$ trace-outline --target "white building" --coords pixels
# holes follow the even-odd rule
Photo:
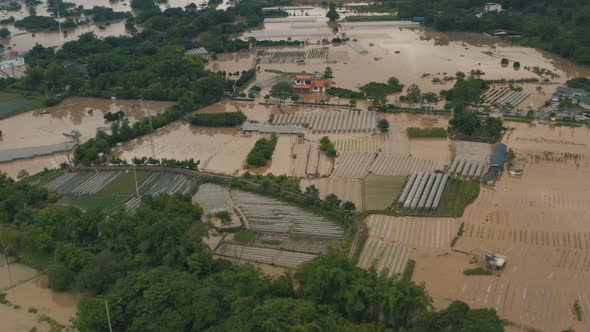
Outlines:
[[[502,5],[498,3],[495,3],[489,2],[484,4],[484,12],[488,13],[491,12],[501,12],[502,10]]]

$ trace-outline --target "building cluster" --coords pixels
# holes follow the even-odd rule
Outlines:
[[[294,80],[293,84],[293,88],[296,92],[307,93],[324,93],[326,89],[327,83],[325,80],[319,79],[312,75],[297,75]]]
[[[567,99],[571,100],[571,104],[578,105],[583,108],[590,110],[590,92],[585,90],[581,89],[572,88],[564,86],[559,86],[556,90],[552,97],[552,102],[558,102],[562,100]]]

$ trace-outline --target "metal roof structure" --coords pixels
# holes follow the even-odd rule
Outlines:
[[[208,52],[204,47],[198,47],[200,48],[195,48],[187,50],[183,53],[186,55],[197,55],[208,56],[209,53]]]
[[[507,150],[507,145],[503,144],[504,143],[500,143],[498,144],[497,144],[493,153],[490,158],[490,167],[498,167],[503,168],[504,163],[505,161]]]
[[[243,124],[242,129],[243,132],[254,132],[265,133],[288,134],[294,134],[302,136],[306,135],[305,134],[305,130],[303,127],[290,125],[274,125],[254,123],[247,122]]]
[[[307,37],[318,36],[332,36],[331,30],[327,28],[307,29],[294,29],[270,30],[256,30],[251,32],[247,37],[262,38],[285,38],[297,36]]]

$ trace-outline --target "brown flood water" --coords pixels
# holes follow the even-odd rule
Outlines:
[[[10,265],[9,271],[4,263],[0,267],[0,289],[7,294],[6,299],[13,305],[0,304],[0,326],[3,331],[29,331],[34,327],[44,330],[48,327],[43,324],[38,323],[38,319],[43,315],[48,316],[63,325],[70,325],[70,319],[75,317],[77,310],[77,304],[81,297],[79,293],[61,292],[56,292],[47,288],[47,278],[44,276],[39,277],[37,271],[23,264],[18,263]],[[29,312],[30,307],[36,309],[36,313]],[[20,306],[18,309],[14,308],[14,304]],[[5,288],[13,286],[9,289]]]
[[[63,143],[67,139],[63,134],[68,134],[75,130],[80,132],[82,142],[95,135],[97,128],[107,128],[111,125],[105,122],[103,116],[108,112],[124,111],[128,115],[131,122],[139,120],[147,115],[146,109],[156,113],[172,105],[172,102],[144,101],[144,109],[140,109],[138,100],[118,100],[75,97],[68,99],[56,106],[39,109],[0,120],[0,129],[3,133],[0,143],[0,149],[9,149],[40,146],[52,144]]]
[[[452,86],[453,81],[440,84],[431,82],[435,78],[442,79],[446,76],[454,76],[456,72],[461,71],[467,74],[476,69],[484,72],[483,79],[506,79],[541,78],[523,67],[541,67],[554,72],[560,76],[551,80],[556,83],[564,83],[568,78],[584,75],[590,75],[590,69],[572,64],[566,60],[532,48],[508,44],[499,40],[472,33],[439,33],[421,29],[405,29],[361,26],[341,30],[346,36],[356,40],[368,53],[362,55],[346,45],[330,45],[327,61],[306,60],[307,64],[285,63],[258,63],[261,68],[256,84],[263,86],[277,74],[264,72],[265,68],[287,72],[322,72],[326,66],[330,66],[334,73],[333,85],[344,88],[355,89],[371,81],[384,82],[391,76],[396,76],[404,85],[418,84],[423,92],[439,92]],[[208,66],[212,70],[240,71],[252,68],[256,52],[252,51],[222,57]],[[502,58],[521,62],[521,70],[515,70],[511,66],[503,67],[500,63]],[[281,48],[281,51],[307,51],[321,45],[309,45],[304,47]],[[282,24],[266,24],[262,30],[281,31],[285,29]],[[547,94],[552,93],[549,85]]]

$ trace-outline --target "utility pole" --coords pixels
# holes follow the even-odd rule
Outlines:
[[[63,33],[62,33],[60,17],[59,11],[57,11],[58,19],[58,27],[59,31],[60,39],[61,44],[60,47],[63,46]]]
[[[114,331],[112,329],[110,318],[110,314],[109,313],[108,304],[106,300],[105,301],[104,300],[105,304],[105,305],[107,316],[109,326],[109,330],[110,332]]]
[[[133,168],[135,184],[136,194],[138,198],[140,197],[138,188],[138,184],[136,172],[136,166],[137,165],[133,164]]]

